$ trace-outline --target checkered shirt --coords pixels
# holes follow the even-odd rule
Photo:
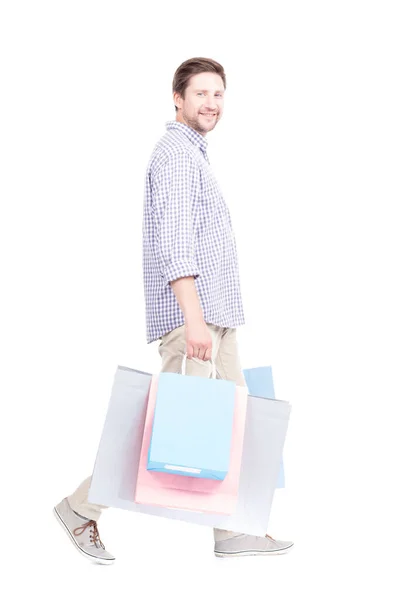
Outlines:
[[[167,121],[166,126],[167,131],[155,146],[146,170],[143,218],[143,253],[142,257],[146,318],[147,343],[151,343],[170,331],[184,324],[184,317],[170,283],[182,277],[193,276],[205,321],[218,326],[234,328],[245,323],[244,318],[238,268],[236,245],[229,211],[211,169],[206,151],[208,142],[202,135],[187,125],[176,121]]]

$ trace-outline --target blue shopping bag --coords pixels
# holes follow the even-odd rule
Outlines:
[[[209,379],[204,377],[165,372],[159,374],[155,409],[151,440],[148,453],[147,470],[207,479],[224,480],[229,468],[236,389],[236,382],[219,379]]]
[[[271,365],[242,370],[244,375],[248,389],[249,395],[272,399],[275,399],[275,397]],[[284,468],[282,459],[278,480],[276,488],[285,488],[285,483]]]

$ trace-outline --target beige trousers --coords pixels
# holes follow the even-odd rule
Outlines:
[[[237,385],[246,386],[246,382],[241,367],[236,336],[236,329],[226,328],[208,324],[209,331],[212,337],[212,360],[206,362],[197,358],[185,359],[185,375],[203,376],[209,378],[214,376],[218,378],[235,381]],[[158,348],[162,361],[161,372],[167,372],[182,373],[183,362],[186,353],[185,326],[183,325],[162,336]],[[98,520],[105,506],[88,503],[88,494],[91,481],[91,476],[84,481],[68,499],[71,508],[76,512],[89,519]],[[214,537],[216,541],[236,535],[236,533],[218,529],[214,529]]]

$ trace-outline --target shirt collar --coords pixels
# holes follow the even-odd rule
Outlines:
[[[208,145],[208,141],[198,132],[189,126],[183,123],[176,121],[167,121],[166,126],[167,130],[175,129],[179,131],[185,135],[193,144],[201,149],[205,153]]]

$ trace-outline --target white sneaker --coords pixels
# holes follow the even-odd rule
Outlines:
[[[255,556],[256,555],[277,555],[287,553],[294,544],[291,542],[287,542],[273,539],[271,536],[267,535],[265,537],[242,534],[240,534],[225,540],[215,542],[214,550],[215,556],[220,557]]]
[[[54,509],[54,513],[57,519],[79,552],[91,561],[102,564],[113,564],[115,561],[115,557],[105,550],[104,546],[100,539],[96,521],[87,519],[76,514],[71,508],[67,499],[65,497]]]

